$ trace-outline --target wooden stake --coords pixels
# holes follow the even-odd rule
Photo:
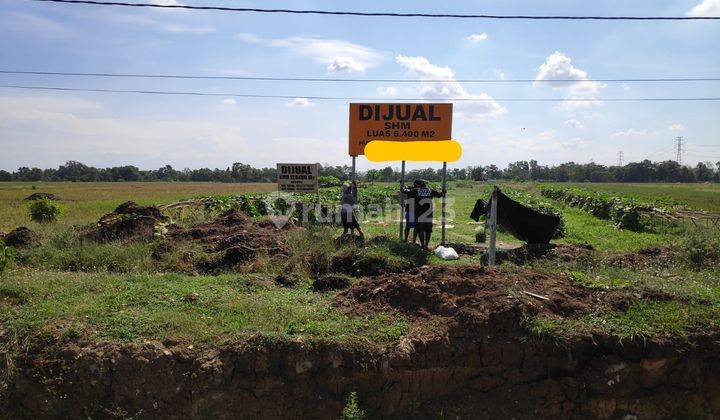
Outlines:
[[[491,198],[491,211],[489,223],[490,231],[490,242],[488,252],[488,265],[493,266],[495,265],[496,255],[496,235],[497,213],[497,187],[494,187],[493,192]]]

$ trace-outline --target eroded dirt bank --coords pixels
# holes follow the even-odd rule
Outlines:
[[[59,417],[190,418],[337,418],[349,393],[356,390],[362,407],[370,417],[433,418],[439,415],[466,418],[634,418],[680,417],[685,418],[717,418],[720,414],[720,336],[708,331],[689,337],[661,342],[638,340],[618,342],[618,338],[602,335],[579,335],[561,343],[536,338],[525,328],[527,316],[572,316],[594,305],[626,306],[628,299],[673,299],[667,296],[587,289],[573,284],[569,278],[520,269],[513,273],[474,267],[423,267],[406,273],[364,278],[335,296],[335,306],[354,316],[395,309],[412,321],[413,329],[408,337],[383,348],[296,339],[273,339],[257,335],[241,342],[210,347],[170,341],[119,345],[87,342],[82,340],[35,342],[13,359],[13,374],[0,373],[8,382],[0,402],[0,411],[7,418]],[[546,297],[542,300],[525,292]]]

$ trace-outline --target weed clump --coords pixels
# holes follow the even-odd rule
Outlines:
[[[684,240],[680,248],[684,258],[691,266],[698,268],[709,267],[720,262],[720,235],[698,230],[698,231],[688,235]]]
[[[343,420],[360,420],[364,419],[365,415],[364,411],[359,406],[358,398],[357,397],[357,393],[353,391],[350,393],[346,402],[346,406],[343,408],[340,419]]]
[[[33,201],[29,206],[29,212],[31,220],[40,223],[48,223],[55,222],[63,212],[61,205],[47,198],[44,198]]]
[[[12,261],[14,256],[12,248],[5,245],[5,243],[0,239],[0,273],[2,273],[5,269]]]

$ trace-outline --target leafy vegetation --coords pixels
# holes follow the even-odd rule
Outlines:
[[[341,413],[340,420],[361,420],[365,418],[365,412],[360,408],[358,400],[357,393],[354,391],[349,394],[346,404]]]
[[[309,213],[309,221],[326,220],[332,220],[335,212],[335,207],[339,204],[341,195],[341,187],[321,188],[318,195],[306,193],[300,194],[277,193],[261,194],[222,195],[199,197],[209,211],[225,211],[231,209],[239,209],[253,217],[284,214],[297,219],[301,217],[304,211]],[[389,185],[378,185],[360,185],[358,192],[358,202],[367,208],[371,206],[370,210],[375,209],[380,215],[384,206],[396,204],[399,188]],[[316,214],[319,197],[320,214]]]
[[[31,220],[40,223],[46,223],[55,222],[63,212],[63,209],[61,205],[53,201],[46,199],[40,199],[32,202],[29,206],[29,212]]]
[[[565,188],[549,186],[543,186],[540,190],[543,196],[566,203],[571,206],[580,208],[601,219],[612,220],[618,228],[640,232],[646,230],[651,230],[660,223],[659,217],[663,214],[670,214],[674,209],[659,203],[649,203],[641,202],[633,198],[612,195],[604,193],[576,188]]]

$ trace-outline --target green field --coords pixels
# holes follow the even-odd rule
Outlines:
[[[311,268],[345,252],[361,263],[368,261],[401,271],[423,264],[480,264],[480,256],[463,256],[459,261],[445,262],[434,257],[419,255],[417,248],[392,240],[385,245],[356,248],[339,247],[334,241],[341,229],[328,227],[308,227],[290,235],[291,256],[279,260],[266,253],[249,263],[217,274],[190,272],[182,255],[203,252],[196,244],[181,244],[175,254],[161,260],[150,256],[160,241],[152,240],[127,243],[94,243],[80,238],[74,226],[91,225],[122,202],[132,200],[144,205],[169,203],[198,196],[274,191],[273,184],[153,183],[0,183],[0,230],[7,231],[25,225],[40,234],[40,243],[25,249],[13,250],[13,261],[0,276],[0,327],[15,346],[31,337],[48,334],[108,340],[131,341],[153,338],[176,337],[191,341],[216,342],[257,333],[289,337],[311,337],[379,344],[391,342],[415,328],[399,313],[383,313],[358,318],[342,313],[332,305],[333,293],[313,293]],[[656,290],[679,297],[670,304],[640,303],[631,312],[589,313],[578,320],[530,320],[535,332],[568,334],[586,329],[604,329],[619,336],[685,334],[702,324],[715,326],[720,316],[720,278],[716,259],[720,235],[717,231],[672,230],[638,233],[620,229],[585,212],[538,196],[536,183],[503,183],[499,187],[531,194],[563,213],[566,235],[554,243],[588,244],[595,250],[588,259],[534,261],[526,264],[539,272],[572,275],[583,287]],[[584,184],[580,186],[649,199],[665,195],[694,208],[717,210],[719,186],[702,184],[668,185]],[[477,198],[488,198],[492,185],[463,181],[450,184],[447,241],[472,244],[479,225],[468,217]],[[25,197],[39,191],[60,195],[66,211],[57,223],[41,224],[29,221]],[[608,262],[650,247],[672,250],[671,259],[641,266],[624,266]],[[361,222],[368,238],[379,235],[398,237],[397,212],[382,219]],[[272,280],[281,274],[294,274],[300,279],[293,287],[280,287]],[[503,232],[498,236],[502,247],[520,246],[519,242]],[[439,242],[440,228],[436,226],[431,247]],[[509,264],[501,268],[511,277],[514,268]]]
[[[683,183],[569,183],[567,184],[553,184],[561,186],[575,186],[588,189],[616,194],[622,194],[644,200],[652,201],[667,198],[671,199],[695,209],[704,210],[717,213],[720,213],[720,184],[716,183],[689,184]]]
[[[202,183],[143,182],[131,183],[82,183],[62,182],[52,183],[0,182],[0,231],[7,231],[18,226],[41,227],[31,222],[23,199],[33,193],[41,191],[55,194],[62,199],[68,210],[66,216],[60,219],[59,226],[66,226],[94,222],[102,215],[111,211],[120,203],[131,200],[143,205],[167,203],[201,195],[232,194],[272,191],[277,188],[275,184],[248,184]]]

